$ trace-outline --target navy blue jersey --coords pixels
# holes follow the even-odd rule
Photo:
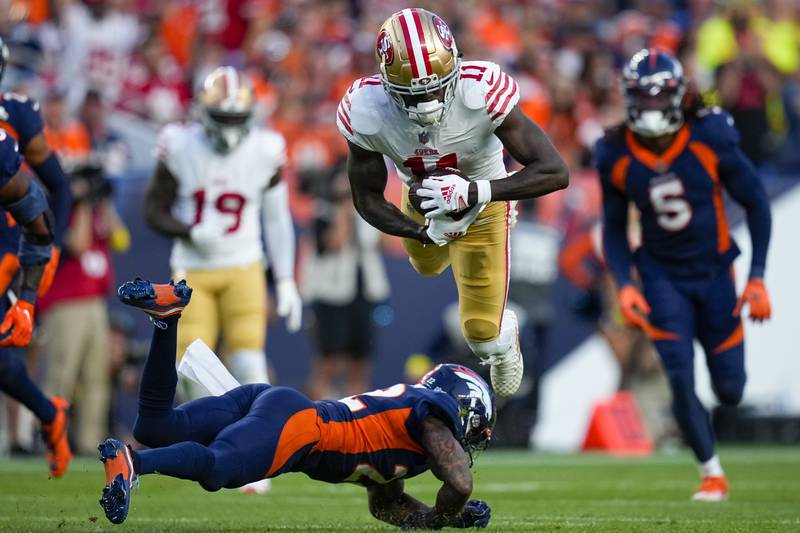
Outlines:
[[[15,140],[0,130],[0,188],[4,187],[19,171],[22,161]]]
[[[363,485],[383,484],[395,479],[413,477],[429,469],[427,455],[420,442],[423,420],[429,415],[434,415],[446,423],[457,437],[460,432],[458,406],[454,399],[445,393],[431,390],[419,385],[398,384],[388,388],[334,401],[316,401],[316,424],[319,428],[320,438],[299,461],[293,462],[286,471],[301,471],[313,479],[336,483],[351,482]],[[292,433],[286,425],[282,432],[281,440]],[[304,430],[298,426],[298,434]],[[288,446],[287,453],[294,450]]]
[[[44,125],[39,110],[39,105],[36,101],[14,93],[4,93],[0,99],[0,127],[16,140],[23,154],[28,144],[32,139],[43,131]]]
[[[618,282],[623,285],[630,281],[631,254],[627,240],[627,218],[628,202],[633,202],[641,214],[642,244],[638,260],[653,264],[673,275],[688,277],[710,275],[726,268],[740,251],[730,236],[722,191],[727,190],[747,211],[754,251],[751,275],[759,277],[763,274],[769,237],[769,206],[764,189],[752,165],[738,148],[739,136],[729,115],[718,110],[704,110],[678,131],[671,145],[661,154],[653,153],[638,142],[633,133],[625,127],[607,135],[597,143],[595,155],[603,190],[604,220],[604,243],[607,263]]]
[[[39,110],[39,106],[37,102],[24,96],[13,93],[3,93],[0,99],[0,128],[15,140],[20,151],[24,153],[26,147],[30,140],[43,131],[43,123]],[[0,208],[0,254],[7,252],[16,253],[19,246],[20,231],[13,220],[6,211]]]

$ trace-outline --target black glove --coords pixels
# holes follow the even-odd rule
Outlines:
[[[486,528],[489,523],[491,515],[491,509],[486,502],[479,500],[468,501],[459,517],[455,519],[451,526],[457,528]]]

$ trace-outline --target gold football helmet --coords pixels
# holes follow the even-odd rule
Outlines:
[[[248,132],[252,121],[254,102],[254,94],[249,80],[232,67],[227,66],[217,68],[206,77],[197,99],[199,105],[200,119],[205,127],[209,139],[216,150],[225,153],[229,152],[239,145]]]
[[[454,37],[447,24],[435,14],[421,8],[410,8],[395,13],[384,22],[379,31],[376,46],[376,58],[379,64],[381,80],[385,88],[402,111],[413,121],[423,126],[434,126],[439,124],[452,102],[459,74],[460,60]]]

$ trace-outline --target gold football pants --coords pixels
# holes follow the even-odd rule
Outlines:
[[[180,358],[189,344],[199,337],[209,346],[214,350],[220,337],[228,354],[233,354],[242,350],[264,351],[267,316],[267,298],[265,274],[262,263],[258,261],[244,267],[176,272],[176,279],[185,278],[188,284],[193,290],[191,301],[182,314],[178,331],[177,357]]]
[[[458,292],[460,320],[463,334],[466,340],[474,342],[490,341],[498,337],[507,294],[509,261],[509,232],[510,210],[509,202],[491,202],[470,227],[466,235],[443,246],[425,245],[414,239],[403,239],[403,245],[408,254],[411,265],[419,273],[425,276],[437,276],[451,265]],[[403,188],[402,211],[417,222],[424,223],[424,217],[415,211],[408,201],[408,187]]]

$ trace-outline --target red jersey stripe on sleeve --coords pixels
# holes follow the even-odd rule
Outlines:
[[[487,95],[487,113],[491,113],[500,98],[507,90],[510,84],[510,79],[504,72],[498,79],[494,89]]]
[[[513,82],[512,89],[506,96],[498,112],[491,116],[491,120],[494,121],[505,113],[510,103],[518,93],[518,87],[516,83],[517,82]]]
[[[353,131],[348,118],[343,112],[341,104],[337,112],[337,115],[340,121],[346,130],[352,135]]]

